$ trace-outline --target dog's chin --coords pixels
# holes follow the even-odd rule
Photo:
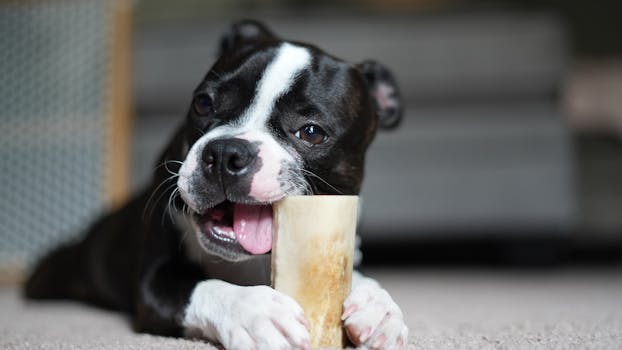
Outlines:
[[[249,251],[239,242],[234,230],[234,208],[237,205],[230,201],[225,201],[207,210],[202,214],[194,213],[193,218],[194,224],[199,244],[204,251],[208,254],[232,262],[238,262],[250,259],[259,255],[270,253],[270,249],[264,252],[265,247],[259,253],[256,251]],[[257,207],[261,207],[265,210],[272,210],[271,205],[263,204],[258,204]],[[247,205],[248,208],[253,205]]]
[[[237,242],[220,242],[215,240],[201,230],[197,232],[199,245],[210,256],[231,262],[240,262],[248,260],[256,256],[255,255],[247,253]]]

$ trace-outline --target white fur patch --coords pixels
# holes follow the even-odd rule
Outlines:
[[[301,307],[291,298],[267,286],[242,287],[218,280],[208,280],[198,283],[192,293],[190,302],[185,311],[183,323],[187,335],[200,336],[221,343],[227,350],[267,349],[309,349],[309,333],[305,325],[306,321]]]
[[[288,43],[284,43],[280,47],[275,58],[266,69],[257,87],[256,94],[252,104],[245,113],[241,123],[246,130],[260,130],[265,128],[277,100],[290,89],[299,73],[311,63],[311,56],[308,50]]]

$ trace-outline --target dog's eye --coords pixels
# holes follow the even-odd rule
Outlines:
[[[194,97],[193,106],[194,110],[197,115],[203,116],[208,114],[212,112],[212,102],[211,97],[205,94],[201,94]]]
[[[294,135],[298,138],[310,144],[315,145],[321,144],[325,142],[328,138],[327,133],[323,129],[318,126],[314,125],[306,125],[297,131]]]

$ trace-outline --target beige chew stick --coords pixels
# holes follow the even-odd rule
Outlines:
[[[274,288],[294,298],[301,306],[310,325],[311,348],[344,348],[346,339],[342,324],[341,317],[343,310],[343,302],[350,292],[351,286],[358,197],[354,196],[296,196],[288,197],[274,204],[274,233],[272,253],[272,283]]]

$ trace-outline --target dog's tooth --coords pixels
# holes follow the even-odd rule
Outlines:
[[[214,232],[223,238],[227,238],[231,240],[231,241],[235,241],[236,240],[235,235],[233,232],[233,230],[225,229],[222,228],[218,226],[214,226],[213,228]]]

